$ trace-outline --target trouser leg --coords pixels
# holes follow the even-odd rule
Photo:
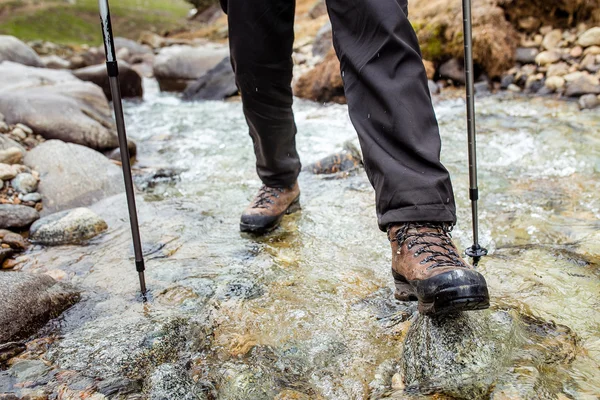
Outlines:
[[[431,100],[419,46],[415,33],[407,18],[407,0],[327,0],[328,11],[332,22],[334,45],[341,64],[341,68],[351,121],[357,131],[363,152],[366,171],[376,193],[376,206],[379,226],[383,231],[391,224],[402,222],[455,222],[455,207],[452,187],[448,172],[439,160],[441,146],[438,126]]]
[[[273,187],[290,187],[296,180],[301,167],[295,144],[296,127],[292,110],[292,91],[291,86],[293,62],[291,57],[294,37],[293,29],[295,6],[295,0],[221,0],[221,4],[228,15],[229,37],[232,65],[235,72],[236,82],[242,97],[243,109],[254,146],[257,172],[264,184]]]

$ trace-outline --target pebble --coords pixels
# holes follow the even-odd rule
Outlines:
[[[561,58],[561,54],[556,51],[552,50],[550,51],[544,51],[540,53],[536,56],[535,61],[538,65],[542,65],[542,66],[555,63],[559,61]]]
[[[582,110],[587,109],[593,109],[599,106],[600,105],[600,101],[599,97],[594,94],[588,94],[581,96],[578,101],[579,108]]]
[[[32,223],[40,218],[39,214],[35,209],[26,206],[9,204],[0,204],[0,229],[5,228],[25,228],[31,225]]]
[[[507,90],[518,93],[521,92],[521,88],[513,83],[512,82],[509,86],[508,84]]]
[[[0,165],[0,180],[4,181],[13,179],[17,176],[18,172],[14,166],[2,163]]]
[[[24,238],[20,235],[10,231],[2,229],[0,229],[0,238],[2,243],[9,245],[12,249],[21,250],[27,249],[28,245]]]
[[[42,195],[36,192],[32,192],[34,193],[30,193],[23,196],[21,200],[24,202],[32,202],[36,203],[42,200]]]
[[[546,49],[547,50],[551,50],[557,48],[563,37],[562,31],[559,29],[555,29],[546,34],[542,42],[542,47]]]
[[[561,89],[565,86],[565,79],[560,76],[551,76],[546,79],[545,84],[546,87],[554,91]]]
[[[17,164],[21,162],[23,157],[23,155],[21,151],[16,147],[11,147],[9,148],[4,150],[0,150],[0,163],[9,164]]]
[[[570,52],[570,56],[574,58],[578,58],[582,56],[583,52],[583,48],[580,46],[576,46],[572,48]]]
[[[12,135],[17,137],[19,139],[23,140],[27,138],[27,134],[21,129],[17,127],[18,128],[14,128],[11,132]]]
[[[585,55],[591,54],[596,55],[600,55],[600,46],[592,46],[588,48],[582,53]]]
[[[596,46],[600,46],[600,25],[589,29],[580,35],[577,43],[581,46],[584,47]]]
[[[36,179],[29,173],[19,173],[15,178],[11,180],[11,184],[15,190],[19,193],[26,194],[35,192],[37,188],[38,183]]]
[[[7,122],[1,121],[0,122],[0,132],[6,132],[10,129],[9,128],[8,124],[5,123]]]
[[[563,76],[568,74],[569,72],[569,66],[567,63],[561,62],[560,63],[549,65],[546,74],[547,77],[558,76]]]

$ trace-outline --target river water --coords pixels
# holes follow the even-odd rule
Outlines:
[[[302,211],[286,218],[281,228],[260,239],[238,233],[239,216],[260,185],[254,171],[254,156],[239,102],[184,103],[175,95],[159,93],[155,81],[147,80],[144,102],[125,102],[128,135],[137,140],[140,157],[135,167],[137,176],[162,166],[177,170],[180,177],[145,189],[138,197],[142,237],[147,255],[147,281],[152,296],[145,306],[136,299],[137,279],[133,262],[124,196],[107,199],[92,208],[108,221],[109,231],[88,245],[32,250],[23,270],[51,273],[83,289],[83,301],[65,314],[47,334],[56,338],[45,357],[54,368],[73,370],[99,380],[125,376],[144,384],[121,398],[159,397],[161,382],[168,381],[188,394],[186,398],[170,388],[171,398],[280,399],[451,398],[462,394],[437,383],[425,391],[404,389],[399,365],[406,335],[415,319],[413,306],[392,301],[389,243],[376,226],[373,192],[363,170],[339,180],[302,172],[300,177]],[[512,328],[512,337],[483,336],[480,347],[493,346],[507,350],[479,370],[463,365],[458,378],[495,371],[482,399],[592,399],[600,397],[600,189],[600,112],[580,112],[573,103],[505,95],[477,98],[481,241],[491,252],[479,265],[491,288],[492,311],[473,313],[473,318],[507,315],[517,321],[536,321],[531,329]],[[456,98],[435,101],[443,140],[442,159],[452,175],[459,209],[453,236],[461,250],[471,244],[464,101]],[[305,165],[340,150],[344,142],[355,137],[345,106],[318,104],[297,100],[295,106],[298,129],[298,150]]]

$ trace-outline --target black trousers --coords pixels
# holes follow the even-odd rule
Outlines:
[[[333,31],[334,46],[341,65],[341,72],[351,120],[358,134],[364,157],[366,172],[376,192],[376,207],[379,226],[384,231],[390,224],[402,222],[455,222],[455,207],[452,186],[448,172],[440,161],[440,138],[418,42],[414,31],[407,18],[408,0],[326,0]],[[301,167],[295,144],[296,129],[292,108],[292,55],[295,0],[220,0],[228,15],[231,58],[257,160],[257,172],[264,184],[274,187],[291,186],[297,178]]]

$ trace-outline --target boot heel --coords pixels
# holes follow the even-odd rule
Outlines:
[[[397,273],[392,269],[392,273],[394,280],[395,287],[396,289],[394,295],[395,299],[399,301],[417,301],[418,299],[414,290],[411,285],[407,282],[403,276]]]
[[[290,205],[286,211],[286,214],[291,214],[300,210],[301,210],[300,201],[300,197],[299,197],[293,201]]]

